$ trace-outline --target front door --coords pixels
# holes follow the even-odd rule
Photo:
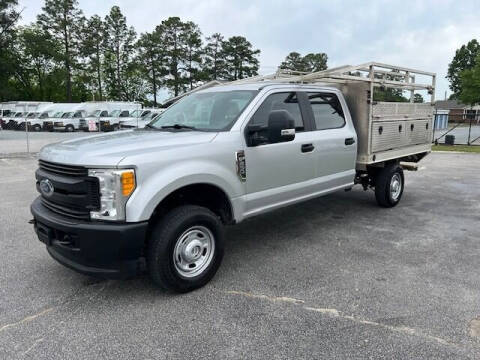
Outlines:
[[[267,142],[256,146],[246,147],[245,153],[246,167],[246,191],[247,189],[245,217],[287,204],[309,193],[309,187],[315,176],[315,150],[312,145],[314,139],[309,125],[305,123],[305,109],[300,104],[296,92],[284,92],[272,93],[266,98],[249,121],[249,125],[258,125],[266,129],[270,112],[274,110],[287,110],[294,119],[296,134],[294,140],[271,144]]]

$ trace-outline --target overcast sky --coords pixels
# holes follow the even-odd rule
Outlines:
[[[175,16],[196,22],[206,36],[218,31],[226,36],[239,35],[245,36],[255,47],[261,49],[260,72],[264,74],[273,72],[290,50],[305,54],[309,52],[327,52],[329,67],[347,64],[358,64],[370,61],[383,62],[420,69],[437,73],[437,99],[443,99],[445,90],[448,90],[448,82],[445,78],[447,67],[458,47],[480,35],[480,24],[478,20],[479,0],[377,1],[333,1],[313,0],[309,1],[291,0],[176,0],[172,1],[138,0],[79,0],[80,6],[87,16],[95,14],[105,16],[113,5],[120,6],[128,21],[139,33],[150,31],[166,17]],[[19,0],[20,6],[24,7],[22,23],[34,21],[43,4],[42,0]]]

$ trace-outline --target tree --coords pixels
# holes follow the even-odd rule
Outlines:
[[[465,70],[472,69],[476,65],[476,61],[477,57],[480,53],[480,45],[476,39],[473,39],[466,44],[467,45],[463,45],[458,49],[457,49],[454,57],[448,67],[448,71],[447,76],[450,82],[450,88],[455,96],[458,97],[462,91],[461,86],[460,73]]]
[[[187,23],[182,22],[179,17],[171,17],[161,22],[157,31],[161,31],[162,35],[162,40],[165,50],[165,60],[168,70],[168,75],[163,84],[176,96],[182,92],[186,91],[186,86],[189,81],[185,76],[184,72],[186,71],[185,63],[187,59],[186,44]]]
[[[327,62],[328,58],[325,53],[310,53],[304,56],[297,52],[290,52],[280,66],[280,69],[290,70],[294,71],[305,72],[314,72],[323,70],[327,69]]]
[[[245,37],[239,36],[233,36],[222,44],[222,51],[224,55],[226,64],[226,76],[228,80],[235,80],[247,77],[258,75],[259,63],[257,58],[260,53],[260,49],[252,49],[252,45]]]
[[[215,33],[206,39],[207,43],[203,50],[204,63],[203,61],[203,72],[206,79],[211,80],[223,79],[225,76],[225,62],[224,55],[222,49],[224,38],[220,33]]]
[[[87,71],[90,82],[93,82],[93,88],[98,95],[98,100],[102,101],[104,97],[103,92],[103,74],[102,70],[103,64],[103,54],[105,50],[105,43],[104,39],[105,29],[105,25],[102,19],[98,15],[94,15],[86,22],[86,26],[83,30],[82,55],[87,59]]]
[[[28,77],[28,85],[29,89],[25,89],[26,92],[30,91],[35,99],[40,100],[48,100],[51,89],[49,89],[50,73],[54,70],[60,51],[61,46],[56,39],[52,37],[36,24],[19,29],[18,40],[17,38],[18,52],[21,57],[18,62],[23,71],[19,71],[18,75],[22,74]],[[22,82],[27,82],[25,78]]]
[[[467,104],[472,106],[480,104],[480,54],[475,60],[475,64],[472,68],[464,70],[460,72],[459,76],[460,84],[459,82],[460,93],[458,94],[458,98],[463,104]]]
[[[20,17],[20,13],[15,9],[19,2],[16,0],[0,0],[0,51],[8,46],[11,41],[12,41],[15,29],[15,26]]]
[[[128,93],[131,93],[126,87],[130,82],[127,76],[132,74],[129,69],[134,57],[134,46],[136,37],[136,33],[133,27],[128,27],[126,19],[118,6],[113,6],[109,14],[105,19],[105,47],[108,70],[107,75],[109,78],[107,84],[109,87],[109,97],[117,99],[128,100]]]
[[[78,4],[77,0],[45,0],[45,4],[42,8],[43,13],[38,16],[38,22],[43,28],[46,31],[61,44],[61,59],[64,65],[65,76],[66,80],[66,97],[67,101],[72,101],[72,79],[74,70],[77,68],[77,62],[80,49],[80,39],[79,35],[84,19],[82,11],[78,8]]]
[[[11,79],[15,71],[16,64],[16,58],[13,46],[16,31],[15,26],[20,17],[20,12],[16,11],[17,0],[0,0],[0,101],[12,99],[12,97],[14,90],[11,85]]]
[[[202,47],[202,41],[201,36],[202,34],[198,26],[192,22],[185,23],[185,28],[183,36],[184,37],[185,53],[185,70],[187,74],[188,80],[190,87],[191,91],[197,83],[201,78],[201,68],[203,48]]]
[[[138,60],[139,68],[147,82],[150,84],[154,99],[152,105],[157,106],[157,93],[161,83],[161,78],[166,75],[166,71],[164,63],[165,51],[162,45],[162,33],[161,35],[162,28],[160,27],[151,33],[147,33],[141,34],[136,46],[138,53]]]
[[[308,66],[304,58],[305,57],[302,57],[300,53],[296,52],[290,52],[286,57],[284,61],[281,63],[280,68],[281,69],[287,70],[304,72],[308,71]]]
[[[308,71],[311,72],[315,72],[325,70],[327,69],[327,64],[328,56],[324,53],[308,53],[304,58],[305,63],[306,62]]]
[[[424,103],[424,99],[422,95],[417,93],[415,94],[414,95],[414,103]]]

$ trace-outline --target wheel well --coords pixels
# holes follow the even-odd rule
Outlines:
[[[194,184],[185,186],[176,190],[163,199],[156,207],[151,217],[154,221],[172,209],[182,205],[196,205],[206,207],[218,216],[224,224],[230,224],[234,223],[233,211],[228,197],[223,190],[214,185],[208,184]]]

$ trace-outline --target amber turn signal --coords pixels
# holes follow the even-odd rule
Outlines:
[[[135,188],[135,176],[133,171],[126,171],[121,174],[121,180],[122,192],[123,196],[130,196]]]

